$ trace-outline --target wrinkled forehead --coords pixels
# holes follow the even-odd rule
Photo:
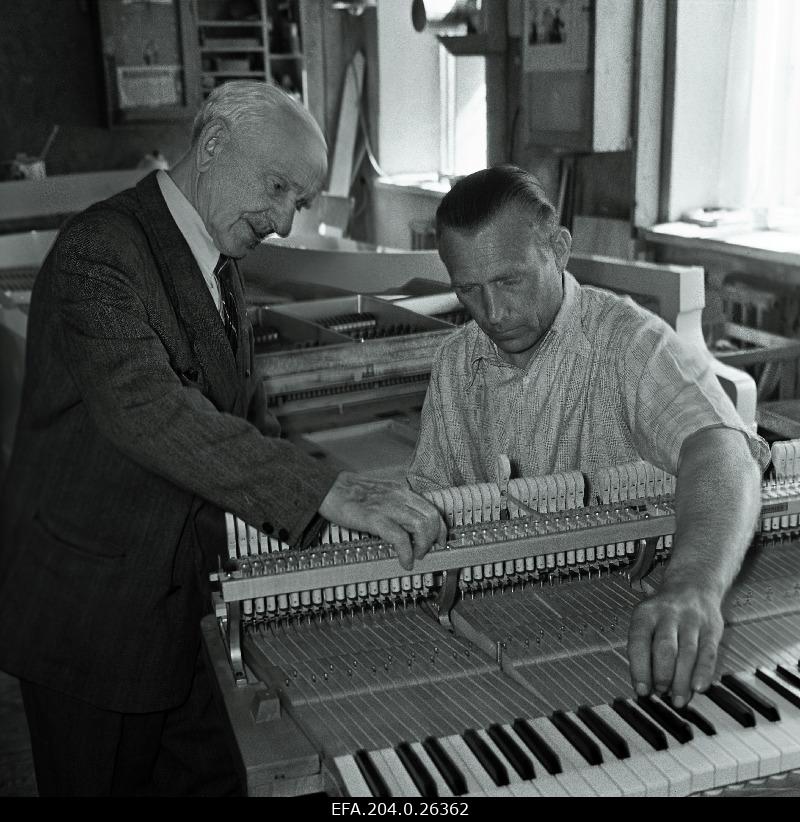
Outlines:
[[[454,284],[486,282],[501,278],[513,271],[536,270],[552,253],[551,240],[534,223],[530,216],[525,214],[505,213],[474,229],[443,228],[440,233],[438,244],[439,253]]]
[[[552,247],[552,238],[545,228],[537,225],[533,217],[525,210],[506,208],[479,225],[467,228],[455,227],[441,227],[438,241],[439,250],[444,254],[471,255],[482,250],[489,250],[499,254],[506,253],[511,256],[527,255],[538,250],[545,251]]]
[[[243,124],[236,135],[237,141],[243,150],[258,167],[258,172],[279,174],[303,195],[314,196],[324,185],[327,175],[327,149],[319,129],[305,118],[290,110],[279,116]]]

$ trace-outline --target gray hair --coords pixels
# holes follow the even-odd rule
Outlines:
[[[206,125],[215,118],[221,118],[233,129],[242,124],[257,124],[271,115],[277,118],[283,116],[298,116],[303,120],[325,141],[320,127],[305,107],[276,85],[268,82],[249,80],[233,80],[219,85],[211,92],[194,119],[192,131],[192,144],[197,141]]]

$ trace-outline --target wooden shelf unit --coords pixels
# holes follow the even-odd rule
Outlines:
[[[304,54],[301,47],[300,0],[253,0],[253,19],[226,19],[231,6],[224,0],[192,0],[195,7],[196,33],[201,65],[202,96],[206,97],[216,85],[229,79],[240,78],[259,78],[272,81],[307,104],[307,77]]]

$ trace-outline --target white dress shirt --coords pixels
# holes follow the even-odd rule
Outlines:
[[[179,229],[184,237],[198,265],[210,292],[215,305],[222,316],[222,301],[219,283],[214,271],[221,253],[214,244],[199,214],[167,173],[163,169],[156,172],[157,181],[168,208]]]
[[[556,472],[580,470],[591,479],[600,468],[643,459],[676,476],[682,444],[689,435],[705,428],[721,427],[741,430],[748,441],[752,455],[763,471],[771,458],[768,445],[745,426],[712,370],[713,359],[706,351],[686,345],[663,320],[627,299],[601,289],[580,285],[568,272],[564,272],[564,297],[559,312],[524,369],[505,361],[494,344],[473,320],[448,337],[435,357],[421,420],[420,434],[407,479],[418,493],[443,487],[498,481],[497,454],[507,454],[515,477],[536,477]]]

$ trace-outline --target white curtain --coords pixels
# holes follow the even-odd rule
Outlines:
[[[772,217],[787,209],[800,209],[800,2],[796,0],[732,0],[735,6],[731,30],[720,171],[719,203],[734,207],[755,207],[768,209]]]

